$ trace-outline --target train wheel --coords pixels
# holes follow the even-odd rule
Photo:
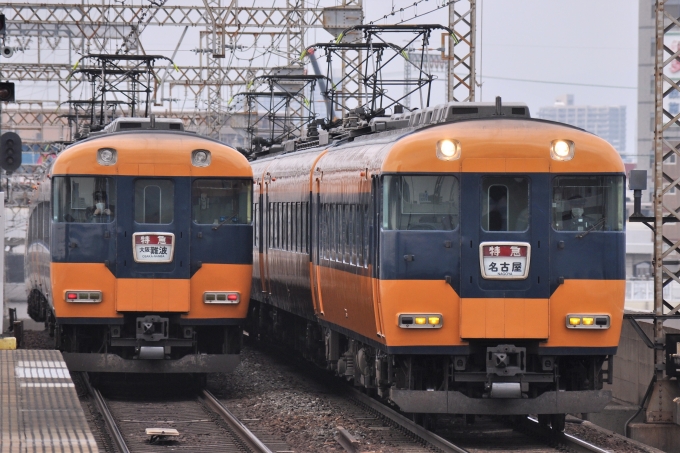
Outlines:
[[[468,425],[473,425],[475,422],[475,414],[465,414],[465,424]]]
[[[550,425],[551,417],[549,414],[539,414],[538,417],[539,426],[547,428]]]
[[[552,430],[557,433],[564,431],[565,427],[566,414],[550,414],[550,422]]]

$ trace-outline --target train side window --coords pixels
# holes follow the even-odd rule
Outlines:
[[[252,184],[251,180],[229,179],[195,179],[192,184],[192,217],[194,222],[198,224],[250,224],[252,216],[251,198],[252,190]]]
[[[116,199],[116,188],[115,179],[110,177],[90,176],[54,176],[53,181],[53,208],[52,217],[54,222],[79,223],[107,223],[113,221],[115,217]]]
[[[135,222],[146,224],[169,224],[173,222],[174,218],[174,182],[170,180],[156,179],[137,179],[134,184],[135,192]]]
[[[622,231],[624,222],[624,176],[584,175],[578,176],[559,176],[554,178],[553,183],[552,206],[552,220],[553,228],[558,231]]]
[[[481,221],[482,227],[485,231],[527,231],[529,224],[529,183],[526,177],[497,177],[483,177],[482,184],[482,217]]]
[[[459,181],[454,175],[385,175],[383,182],[383,203],[382,226],[383,230],[430,230],[449,231],[457,228],[459,221]]]

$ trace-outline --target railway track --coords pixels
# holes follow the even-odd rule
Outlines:
[[[604,453],[608,451],[566,433],[556,434],[549,429],[539,425],[538,421],[532,418],[517,419],[511,426],[506,422],[490,419],[482,419],[475,425],[458,424],[458,428],[454,431],[444,429],[440,432],[436,423],[433,427],[437,433],[428,430],[381,403],[367,396],[355,389],[348,389],[347,396],[359,404],[380,415],[390,423],[408,432],[433,450],[448,453],[480,453],[492,451],[516,451],[547,452]],[[362,451],[350,434],[341,432],[339,441],[348,452]]]
[[[584,453],[604,453],[608,451],[574,436],[564,433],[555,433],[549,428],[539,425],[538,421],[530,417],[518,417],[511,421],[506,418],[479,417],[473,424],[466,424],[461,418],[443,417],[433,428],[444,438],[455,443],[469,453],[481,453],[493,451],[523,451],[535,453],[565,452]]]
[[[108,398],[84,376],[83,380],[95,404],[103,419],[118,453],[129,453],[166,451],[170,448],[188,452],[202,452],[209,451],[249,453],[273,453],[270,449],[262,442],[216,398],[208,390],[188,391],[177,389],[172,396],[166,392],[148,394],[143,388],[108,388],[106,392],[116,395]]]

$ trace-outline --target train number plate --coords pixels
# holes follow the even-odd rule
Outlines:
[[[530,263],[530,244],[521,242],[485,242],[480,244],[480,262],[482,277],[486,279],[525,279],[528,275]]]
[[[136,262],[149,263],[165,263],[172,262],[174,249],[174,234],[170,233],[134,233],[133,238],[134,258]]]

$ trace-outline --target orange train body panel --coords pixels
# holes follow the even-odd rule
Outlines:
[[[190,281],[186,279],[152,279],[130,278],[118,278],[117,283],[117,289],[116,310],[122,312],[188,312],[190,305],[189,299],[190,287]]]
[[[621,328],[623,308],[622,300],[625,282],[614,280],[568,280],[548,299],[528,299],[516,298],[492,299],[472,298],[460,299],[451,286],[442,281],[422,280],[372,280],[380,292],[373,295],[373,313],[368,314],[369,320],[375,323],[375,333],[368,323],[359,324],[361,320],[351,314],[353,310],[359,310],[364,315],[366,302],[371,297],[365,284],[361,283],[361,289],[354,285],[366,278],[335,271],[333,277],[338,285],[344,283],[344,295],[351,292],[356,298],[353,302],[346,295],[340,304],[338,298],[324,304],[325,310],[321,319],[355,330],[368,338],[374,338],[382,319],[384,342],[387,346],[455,346],[468,344],[468,339],[539,339],[543,347],[590,347],[595,341],[599,347],[617,346]],[[568,329],[564,323],[568,314],[608,314],[611,318],[611,328],[604,330],[585,330]],[[398,326],[399,314],[415,314],[419,313],[441,314],[443,318],[442,329],[405,329]],[[586,291],[605,303],[594,310],[591,304],[579,297]],[[322,285],[322,294],[333,294],[332,287]],[[324,273],[332,270],[320,268],[319,272]],[[363,325],[360,332],[356,325]]]
[[[376,334],[376,314],[374,307],[371,278],[337,270],[322,266],[317,266],[321,298],[321,305],[323,309],[323,319],[327,321],[353,330],[365,336],[381,341]]]
[[[493,299],[462,298],[461,305],[460,337],[467,339],[492,338],[504,339],[548,339],[550,330],[549,319],[549,299],[543,299],[507,298]]]
[[[188,314],[183,315],[183,319],[231,318],[244,319],[247,314],[251,290],[249,282],[252,275],[252,265],[216,264],[205,263],[191,278],[190,301],[190,309]],[[204,304],[203,299],[204,291],[240,292],[240,304]]]
[[[113,318],[121,316],[121,312],[181,312],[186,319],[233,318],[246,318],[250,289],[247,283],[252,273],[252,265],[204,264],[190,280],[158,279],[116,279],[102,263],[51,263],[52,286],[54,290],[55,309],[57,317],[74,318]],[[203,299],[203,291],[235,291],[241,294],[241,304],[204,304]],[[102,291],[102,303],[65,303],[65,292],[72,290],[95,290]],[[225,274],[231,277],[225,279]]]
[[[52,286],[55,315],[61,318],[110,318],[123,317],[116,310],[115,303],[117,295],[116,278],[106,267],[103,263],[58,263],[52,262],[50,266],[51,288]],[[97,290],[102,291],[102,301],[98,303],[69,303],[65,301],[65,292],[70,290]]]
[[[623,321],[626,280],[565,280],[564,284],[559,286],[550,299],[551,309],[550,314],[551,332],[550,339],[542,346],[549,347],[618,347]],[[571,329],[566,328],[566,318],[567,314],[602,314],[609,315],[611,320],[610,328],[601,330]],[[598,301],[594,307],[592,301]],[[588,297],[582,297],[587,293]]]

